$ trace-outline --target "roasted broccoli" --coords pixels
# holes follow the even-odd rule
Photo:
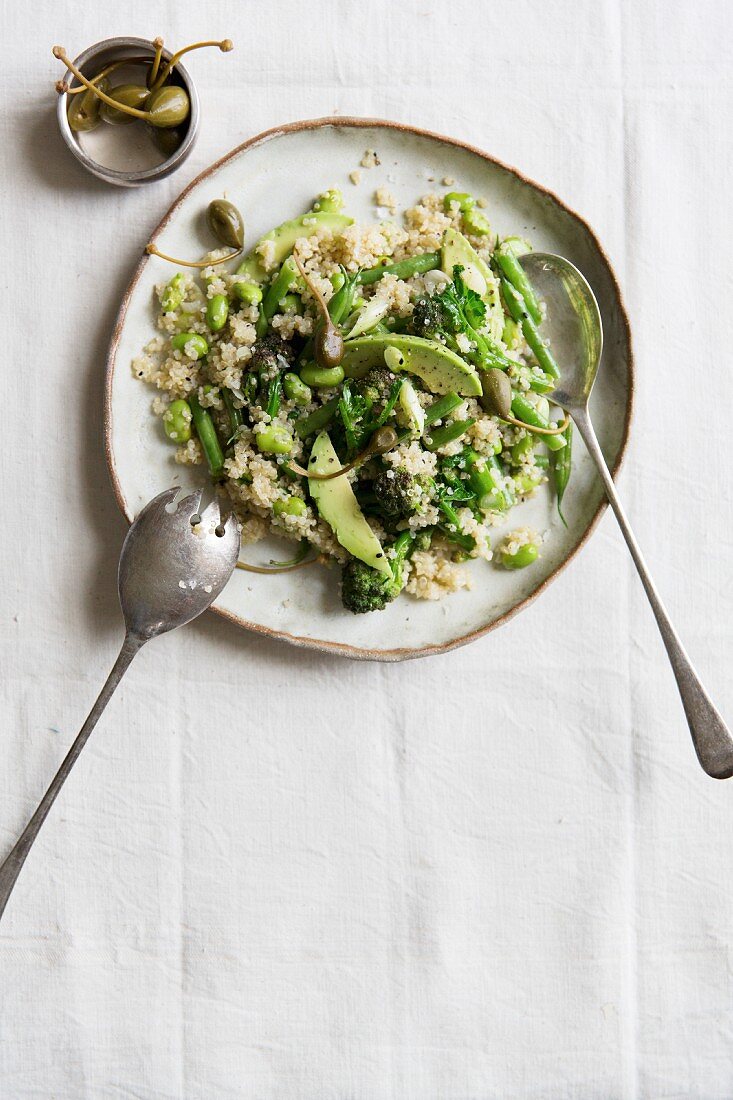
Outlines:
[[[286,366],[290,364],[291,352],[289,345],[282,340],[278,334],[271,333],[256,340],[252,348],[252,353],[248,365],[249,371],[258,372],[265,378],[271,377]]]
[[[395,382],[395,375],[386,367],[373,367],[356,385],[356,392],[363,397],[370,407],[377,405],[385,405],[389,400],[392,388]]]
[[[412,329],[416,335],[426,338],[436,338],[445,326],[445,317],[440,299],[436,296],[422,296],[415,301],[412,316]]]
[[[341,592],[343,607],[355,614],[360,614],[383,609],[400,594],[405,582],[404,571],[404,563],[414,547],[414,539],[411,532],[407,531],[401,533],[392,545],[388,559],[392,574],[391,580],[356,558],[351,560],[343,567]]]
[[[373,481],[371,487],[380,510],[388,517],[394,519],[406,519],[420,511],[429,487],[429,479],[413,476],[403,467],[381,471]]]

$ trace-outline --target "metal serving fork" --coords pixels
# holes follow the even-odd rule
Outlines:
[[[118,591],[127,631],[119,655],[87,719],[27,826],[0,868],[0,913],[1,917],[25,860],[51,807],[112,695],[137,652],[150,639],[191,621],[209,607],[227,583],[236,565],[240,546],[240,527],[232,514],[222,523],[218,503],[212,504],[200,515],[201,490],[183,498],[181,489],[169,489],[153,499],[135,519],[124,541],[119,562]]]

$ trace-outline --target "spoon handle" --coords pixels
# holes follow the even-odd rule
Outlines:
[[[694,745],[700,764],[707,774],[714,778],[723,779],[733,776],[733,737],[702,685],[671,622],[649,572],[618,495],[586,409],[574,409],[571,414],[581,436],[600,473],[607,495],[636,566],[653,611],[675,675]]]
[[[146,640],[128,633],[113,667],[90,713],[35,812],[15,845],[0,867],[0,919],[3,913],[24,862],[53,803],[115,690],[134,657]]]

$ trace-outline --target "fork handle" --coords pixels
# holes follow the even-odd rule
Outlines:
[[[649,572],[620,500],[600,447],[586,408],[572,410],[571,415],[602,478],[605,490],[638,571],[641,580],[652,608],[674,672],[693,742],[700,764],[707,774],[714,778],[725,779],[733,776],[733,737],[700,681],[671,622]]]
[[[146,640],[131,633],[127,633],[119,654],[105,684],[80,731],[37,808],[17,842],[0,867],[0,919],[4,911],[21,869],[47,815],[71,770],[119,683],[134,657]]]

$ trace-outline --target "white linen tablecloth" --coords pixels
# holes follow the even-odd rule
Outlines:
[[[578,560],[537,603],[500,631],[448,656],[393,667],[348,663],[261,640],[211,616],[151,646],[139,657],[48,820],[0,926],[0,1097],[4,1100],[437,1099],[733,1097],[733,785],[714,783],[699,770],[656,628],[614,521],[609,514]],[[176,193],[204,166],[245,138],[278,122],[337,113],[399,119],[472,141],[549,186],[591,221],[617,267],[632,318],[638,369],[635,427],[620,489],[679,630],[722,712],[733,721],[731,559],[731,6],[723,0],[559,0],[300,2],[69,4],[38,0],[4,10],[2,408],[0,856],[10,848],[67,748],[105,677],[121,638],[114,569],[125,528],[110,490],[101,445],[103,366],[110,327],[141,243]],[[194,154],[176,177],[135,193],[109,188],[82,173],[56,132],[53,43],[75,52],[104,36],[159,33],[171,44],[229,34],[236,54],[200,53],[189,61],[204,100],[201,137]]]

